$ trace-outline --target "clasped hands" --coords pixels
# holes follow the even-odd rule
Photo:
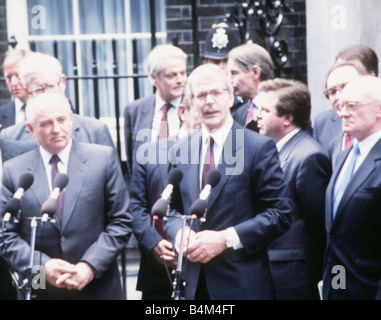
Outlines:
[[[219,231],[206,230],[198,232],[197,233],[193,230],[188,227],[186,227],[184,231],[183,242],[183,256],[185,256],[192,262],[206,263],[221,253],[227,248],[226,243],[225,230]],[[177,252],[180,252],[181,238],[181,230],[176,234],[175,247]]]
[[[45,265],[45,276],[47,281],[52,285],[59,288],[65,288],[69,290],[75,289],[80,291],[90,282],[91,282],[95,275],[95,271],[88,263],[84,262],[80,262],[74,265],[66,261],[59,259],[50,259]]]

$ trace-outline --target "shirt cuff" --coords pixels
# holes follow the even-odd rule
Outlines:
[[[230,247],[234,249],[235,250],[243,248],[243,246],[236,231],[234,227],[230,227],[225,230],[226,243],[227,247]]]

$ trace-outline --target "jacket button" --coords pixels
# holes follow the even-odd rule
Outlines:
[[[60,238],[61,242],[65,242],[66,240],[65,236],[61,236],[61,240]]]

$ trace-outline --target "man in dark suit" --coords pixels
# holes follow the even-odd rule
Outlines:
[[[25,121],[25,105],[29,96],[25,89],[23,84],[19,76],[19,66],[22,59],[32,52],[28,50],[19,49],[15,49],[8,53],[3,62],[2,66],[6,84],[9,91],[13,99],[9,102],[1,106],[0,107],[0,120],[1,128],[3,129],[15,124]]]
[[[381,157],[381,79],[371,76],[363,76],[347,84],[343,90],[340,103],[336,107],[342,120],[343,131],[355,137],[357,141],[352,148],[348,148],[340,154],[326,193],[326,221],[327,243],[325,255],[323,277],[323,298],[336,300],[351,299],[381,299],[381,256],[380,252],[381,238],[381,177],[380,161]]]
[[[30,254],[31,217],[41,218],[41,205],[48,199],[52,185],[54,164],[50,162],[50,158],[58,157],[57,170],[68,175],[69,181],[64,191],[62,191],[63,201],[57,208],[54,221],[47,221],[42,229],[41,221],[38,222],[37,231],[38,238],[35,244],[34,266],[42,265],[47,289],[35,289],[37,299],[123,299],[123,295],[117,261],[117,257],[126,244],[131,232],[131,216],[128,211],[129,201],[128,193],[121,170],[118,156],[114,148],[78,142],[71,138],[72,130],[72,113],[69,102],[63,95],[55,93],[45,93],[29,100],[27,110],[28,126],[34,137],[38,140],[40,147],[4,163],[3,187],[1,200],[4,207],[18,187],[18,182],[22,173],[31,172],[34,176],[34,182],[24,195],[21,208],[21,218],[18,225],[12,221],[7,224],[2,251],[5,259],[24,277]]]
[[[369,74],[374,76],[378,76],[378,58],[375,52],[369,47],[358,45],[342,48],[336,57],[334,66],[329,70],[326,81],[326,86],[324,93],[329,100],[332,106],[332,108],[317,115],[314,122],[313,135],[314,139],[318,141],[328,153],[334,164],[335,158],[331,157],[332,153],[336,154],[340,151],[344,149],[345,139],[341,129],[341,119],[336,113],[335,106],[340,96],[340,94],[346,83],[350,82],[352,77],[357,75],[352,70],[348,69],[335,70],[337,66],[348,63],[354,65],[358,73],[363,74]],[[329,145],[335,137],[338,150],[334,150]],[[340,138],[336,137],[341,134],[341,144],[340,142]],[[331,75],[334,71],[336,73]]]
[[[216,65],[206,64],[195,69],[188,80],[187,89],[191,96],[191,106],[197,110],[203,124],[201,129],[180,140],[173,146],[170,161],[183,172],[183,178],[179,186],[181,197],[173,197],[173,208],[181,210],[180,200],[185,215],[190,216],[190,207],[199,197],[203,179],[208,167],[213,166],[221,173],[221,181],[212,189],[208,199],[206,221],[202,223],[198,220],[193,222],[191,230],[188,226],[184,239],[190,239],[184,242],[184,258],[187,266],[183,276],[186,282],[185,299],[272,299],[275,295],[272,284],[270,268],[265,247],[289,228],[290,199],[288,197],[288,189],[280,166],[275,143],[271,140],[241,126],[233,120],[229,111],[234,99],[234,92],[226,73]],[[173,218],[168,220],[165,228],[171,240],[176,240],[176,248],[179,253],[182,220]],[[209,160],[204,161],[205,154]]]
[[[165,234],[162,229],[158,228],[160,231],[154,229],[152,223],[151,210],[156,201],[161,197],[161,193],[168,183],[168,172],[169,168],[168,153],[169,148],[178,138],[183,137],[200,127],[200,122],[197,112],[192,108],[190,108],[186,98],[180,104],[178,110],[182,125],[178,136],[172,137],[141,145],[137,150],[133,173],[130,188],[130,207],[133,218],[133,226],[134,234],[138,241],[141,253],[141,259],[137,284],[137,289],[142,292],[142,300],[170,300],[172,293],[172,281],[170,273],[176,265],[177,261],[177,256],[174,252],[172,245]],[[156,226],[159,226],[160,222],[156,222]]]
[[[62,72],[62,67],[59,61],[52,56],[40,53],[31,53],[21,61],[19,67],[19,75],[29,93],[30,96],[36,96],[46,91],[51,92],[56,92],[65,95],[66,87],[66,77]],[[25,121],[7,128],[2,131],[0,140],[3,162],[9,159],[32,149],[37,145],[37,140],[31,135]],[[73,138],[79,141],[104,145],[115,147],[107,125],[99,120],[88,117],[73,114]]]
[[[165,136],[174,136],[178,133],[180,126],[180,122],[177,109],[182,97],[187,77],[186,70],[186,62],[187,56],[181,49],[171,45],[157,45],[150,53],[147,59],[147,69],[151,82],[156,89],[156,94],[137,100],[127,105],[124,112],[124,125],[127,172],[126,180],[128,185],[132,174],[136,151],[139,146],[146,142],[155,141],[159,139],[160,132],[165,132]]]
[[[325,192],[329,181],[331,168],[330,163],[321,146],[305,131],[309,126],[311,107],[310,94],[306,85],[297,81],[278,78],[262,82],[258,89],[261,95],[259,104],[260,108],[257,115],[258,121],[259,133],[271,137],[277,144],[282,169],[289,184],[294,206],[291,216],[292,223],[290,229],[283,235],[271,243],[268,248],[272,279],[276,298],[281,300],[290,299],[296,300],[307,299],[318,299],[318,283],[321,277],[325,244],[324,209]]]
[[[228,59],[228,69],[229,75],[234,91],[235,96],[245,99],[241,103],[235,104],[231,109],[233,119],[243,126],[245,126],[254,131],[258,132],[256,116],[258,109],[257,103],[258,87],[261,82],[270,79],[274,77],[274,65],[270,54],[262,47],[253,43],[247,43],[234,48],[229,52]]]

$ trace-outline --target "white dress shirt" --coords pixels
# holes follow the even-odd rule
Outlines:
[[[60,173],[67,173],[68,164],[72,143],[72,139],[70,139],[70,140],[66,147],[57,155],[60,159],[60,160],[57,165]],[[52,164],[49,163],[51,158],[53,155],[42,147],[40,146],[39,150],[42,158],[45,169],[46,174],[50,189],[51,191],[53,188],[51,181],[51,176]]]
[[[168,136],[175,136],[178,134],[180,126],[180,119],[178,113],[178,107],[181,101],[181,97],[169,102],[173,107],[169,108],[167,115],[167,119],[169,130]],[[167,102],[162,99],[157,93],[156,98],[154,115],[153,120],[151,134],[151,141],[157,141],[160,127],[160,123],[162,118],[163,112],[163,107]]]

